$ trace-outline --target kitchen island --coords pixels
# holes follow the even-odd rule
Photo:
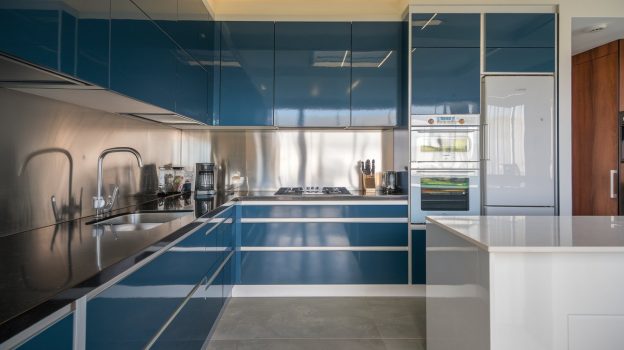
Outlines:
[[[426,261],[427,265],[427,348],[431,350],[444,349],[503,349],[507,350],[524,349],[620,349],[624,343],[624,287],[624,217],[491,216],[487,217],[429,217],[427,223]]]

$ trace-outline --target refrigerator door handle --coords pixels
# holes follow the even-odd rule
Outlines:
[[[610,198],[613,199],[617,199],[618,197],[617,193],[615,189],[615,178],[617,174],[617,170],[610,170]]]
[[[482,152],[481,156],[482,160],[489,160],[489,125],[487,124],[483,124],[482,127],[482,149],[481,147]]]

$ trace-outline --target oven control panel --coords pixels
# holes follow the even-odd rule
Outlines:
[[[411,127],[426,126],[476,126],[480,125],[480,115],[476,114],[467,114],[465,115],[460,114],[456,115],[411,115]]]

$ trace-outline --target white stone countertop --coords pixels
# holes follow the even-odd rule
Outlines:
[[[589,253],[624,252],[624,216],[433,216],[427,218],[427,225],[436,225],[490,252],[584,252]]]

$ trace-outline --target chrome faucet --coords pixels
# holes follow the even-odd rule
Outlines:
[[[103,161],[106,155],[112,153],[127,152],[132,154],[136,157],[139,167],[144,167],[140,153],[135,149],[128,147],[115,147],[103,150],[98,159],[97,178],[97,196],[93,197],[93,206],[96,211],[96,218],[102,217],[104,213],[111,211],[114,205],[118,195],[119,188],[116,184],[111,197],[109,194],[108,200],[105,200],[103,196]]]

